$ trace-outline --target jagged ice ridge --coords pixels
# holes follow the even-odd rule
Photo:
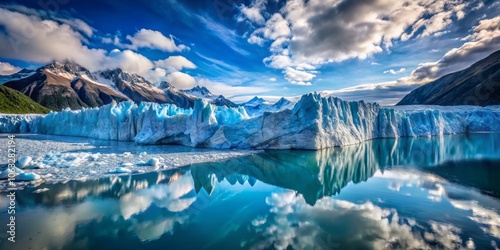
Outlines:
[[[306,94],[293,108],[274,112],[265,112],[259,117],[250,117],[244,107],[232,108],[214,106],[206,101],[198,100],[192,109],[183,109],[171,104],[142,103],[138,105],[131,102],[114,103],[103,107],[53,113],[43,116],[0,115],[0,133],[35,133],[56,135],[79,136],[108,140],[131,141],[141,144],[177,144],[195,147],[224,148],[289,149],[318,149],[355,144],[375,138],[388,138],[426,136],[472,132],[500,132],[500,106],[479,107],[471,106],[444,107],[438,106],[416,106],[382,107],[375,103],[357,102],[347,102],[335,97],[322,97],[318,94]]]

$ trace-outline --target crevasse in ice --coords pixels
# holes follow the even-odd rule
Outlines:
[[[232,108],[214,106],[203,100],[197,101],[193,109],[183,109],[171,104],[162,104],[142,103],[138,105],[131,102],[114,103],[100,108],[83,109],[76,111],[64,111],[41,116],[0,115],[0,132],[25,132],[58,135],[79,136],[109,140],[134,141],[140,144],[178,144],[196,147],[225,148],[303,149],[317,149],[354,144],[376,138],[391,138],[413,136],[424,136],[483,131],[500,132],[500,106],[481,107],[467,106],[446,107],[434,106],[416,106],[384,107],[363,101],[357,102],[349,102],[333,97],[322,97],[317,94],[306,94],[293,108],[274,112],[263,112],[259,117],[249,117],[244,107]]]

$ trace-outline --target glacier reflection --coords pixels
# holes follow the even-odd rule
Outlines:
[[[216,163],[197,164],[184,168],[131,176],[115,176],[94,180],[49,184],[23,190],[17,192],[19,237],[15,247],[39,249],[105,248],[111,246],[118,248],[158,247],[168,245],[170,249],[232,249],[241,247],[254,249],[355,248],[480,248],[497,242],[500,236],[500,202],[494,197],[499,193],[490,173],[494,170],[479,162],[491,160],[496,167],[500,158],[500,134],[472,134],[467,136],[372,140],[356,146],[315,151],[269,151]],[[7,212],[5,196],[0,196],[0,209]],[[31,193],[38,188],[49,188],[45,193]],[[8,215],[4,212],[0,212],[1,219]],[[0,248],[5,248],[5,242],[0,242]]]
[[[336,195],[349,183],[357,183],[365,181],[377,171],[395,167],[409,167],[428,168],[449,162],[484,159],[500,159],[500,134],[472,134],[465,136],[453,136],[373,140],[354,146],[327,149],[316,151],[271,151],[246,157],[234,158],[222,163],[207,163],[195,165],[191,167],[196,190],[205,189],[208,193],[212,192],[217,182],[225,180],[232,184],[248,182],[252,187],[256,179],[268,184],[294,190],[303,195],[308,204],[314,205],[316,200],[326,196]]]

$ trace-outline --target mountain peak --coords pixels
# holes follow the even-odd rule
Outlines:
[[[169,89],[173,87],[171,84],[165,81],[161,81],[163,82],[160,82],[159,87],[161,89]]]
[[[258,98],[260,97],[256,96],[254,97],[250,100],[248,102],[244,103],[244,105],[249,106],[254,106],[264,104],[266,101],[262,98]]]
[[[79,77],[83,75],[85,75],[93,80],[95,80],[94,76],[91,73],[88,69],[76,63],[70,61],[60,62],[55,61],[51,63],[41,67],[36,70],[37,73],[42,73],[42,75],[44,71],[48,71],[54,74],[63,76],[67,78],[74,78]]]
[[[19,71],[14,74],[27,74],[32,73],[35,71],[33,70],[24,68]]]
[[[217,106],[224,106],[232,108],[238,107],[238,105],[225,98],[223,95],[220,95],[214,99],[212,103],[216,105]]]
[[[291,103],[289,100],[283,97],[278,100],[280,101],[278,101],[273,105],[277,105],[278,106],[286,104]]]
[[[154,85],[148,81],[143,77],[137,74],[123,71],[121,68],[116,68],[114,69],[110,69],[99,72],[99,75],[104,78],[110,80],[115,81],[122,80],[128,82],[132,84],[145,84],[149,86],[150,86]]]
[[[182,90],[182,92],[195,96],[199,98],[211,98],[215,96],[205,87],[203,86],[197,86],[193,88],[188,90]]]
[[[76,63],[69,61],[61,62],[55,61],[51,63],[44,66],[38,69],[56,69],[70,71],[77,71],[88,70],[82,66]]]

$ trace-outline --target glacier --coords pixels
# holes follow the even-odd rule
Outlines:
[[[430,136],[461,133],[484,132],[500,132],[500,106],[477,107],[473,106],[411,106],[383,107],[375,103],[360,102],[347,102],[335,97],[321,97],[318,93],[305,94],[294,106],[273,112],[267,111],[256,117],[249,115],[244,107],[231,108],[215,106],[203,100],[196,101],[193,108],[185,109],[169,104],[121,102],[97,108],[82,109],[75,111],[66,110],[45,115],[0,115],[0,133],[31,133],[87,137],[97,139],[124,141],[133,141],[139,144],[175,144],[188,146],[227,149],[231,148],[248,149],[308,149],[312,150],[356,144],[376,138],[388,138]]]

